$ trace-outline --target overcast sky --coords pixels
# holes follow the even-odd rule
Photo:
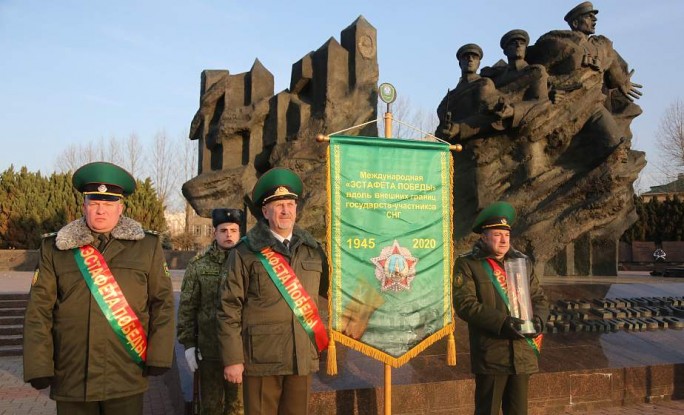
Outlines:
[[[186,134],[199,102],[200,74],[203,69],[226,69],[235,74],[248,71],[257,57],[275,77],[276,93],[288,87],[292,64],[342,31],[361,14],[377,29],[380,82],[391,82],[413,107],[432,114],[449,87],[455,86],[460,72],[455,57],[456,48],[465,43],[477,43],[485,50],[482,66],[491,65],[503,57],[498,44],[502,34],[513,28],[526,29],[533,41],[549,30],[567,28],[562,16],[580,1],[552,0],[424,1],[379,0],[311,1],[196,1],[160,0],[76,1],[0,0],[0,135],[3,145],[0,155],[0,172],[12,164],[49,174],[55,169],[56,157],[71,144],[94,142],[113,137],[123,139],[135,132],[147,146],[156,133],[163,131],[172,138]],[[684,97],[682,40],[684,36],[684,2],[679,0],[615,0],[593,2],[599,10],[597,32],[611,38],[616,49],[636,71],[632,81],[643,84],[643,98],[638,102],[645,112],[632,123],[633,148],[647,152],[648,166],[638,184],[642,190],[665,181],[655,142],[658,125],[669,104]]]

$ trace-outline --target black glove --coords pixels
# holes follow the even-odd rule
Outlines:
[[[533,316],[532,322],[534,327],[535,333],[526,334],[526,337],[536,338],[537,337],[541,334],[542,334],[544,326],[542,322],[542,319],[538,316]]]
[[[143,376],[158,376],[162,375],[167,372],[170,368],[162,367],[150,366],[146,366],[143,371]]]
[[[38,377],[40,378],[36,378],[29,380],[29,382],[34,389],[40,390],[44,389],[51,385],[53,378],[54,377]]]
[[[511,316],[507,316],[501,328],[500,333],[503,337],[510,339],[522,339],[526,337],[520,332],[521,326],[524,322],[523,320]]]

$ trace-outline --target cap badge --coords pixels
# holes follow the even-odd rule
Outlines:
[[[278,196],[289,195],[291,194],[287,188],[283,186],[281,186],[277,188],[274,193],[273,196]]]
[[[508,224],[506,218],[502,218],[501,220],[501,224],[506,225]]]
[[[99,185],[97,189],[99,191],[97,192],[104,193],[108,191],[107,186],[103,184]]]

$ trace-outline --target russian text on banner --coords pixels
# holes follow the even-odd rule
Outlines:
[[[331,269],[331,286],[329,296],[330,339],[328,373],[336,373],[334,340],[394,367],[401,366],[440,338],[449,335],[449,364],[455,364],[454,325],[451,285],[453,262],[452,225],[452,158],[447,144],[411,140],[362,137],[331,136],[328,160],[328,189],[329,201],[328,246]]]

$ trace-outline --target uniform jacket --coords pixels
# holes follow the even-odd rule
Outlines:
[[[253,376],[284,375],[307,375],[318,370],[319,363],[317,350],[274,284],[254,252],[267,246],[284,255],[307,292],[318,305],[318,294],[327,292],[328,274],[327,260],[319,243],[307,232],[295,225],[289,251],[274,237],[265,221],[261,220],[248,233],[246,237],[230,252],[225,271],[226,277],[221,287],[220,304],[217,315],[220,346],[224,366],[245,363],[245,374]]]
[[[211,360],[220,360],[217,334],[216,329],[216,316],[220,279],[220,273],[228,253],[220,248],[215,240],[206,250],[191,260],[186,269],[181,289],[178,317],[177,333],[179,342],[184,345],[186,349],[197,346],[201,352],[202,359]]]
[[[42,377],[55,377],[51,387],[51,397],[56,400],[71,401],[95,401],[117,398],[144,392],[148,386],[147,378],[143,376],[143,371],[129,356],[93,297],[75,261],[73,248],[92,243],[94,238],[84,219],[80,219],[66,225],[57,233],[44,237],[40,250],[39,268],[32,284],[24,325],[24,381]],[[174,341],[174,310],[172,285],[166,268],[164,256],[158,236],[144,231],[139,223],[122,216],[102,253],[126,299],[147,333],[147,366],[171,367]]]
[[[454,283],[454,308],[459,317],[468,323],[472,372],[476,374],[526,374],[538,372],[538,360],[536,354],[526,340],[510,340],[499,335],[505,319],[509,314],[508,310],[484,268],[482,262],[487,257],[493,257],[488,251],[485,244],[478,240],[471,252],[456,259]],[[534,315],[540,317],[544,323],[548,317],[548,301],[541,288],[538,280],[534,274],[533,266],[528,258],[527,266],[532,304]],[[527,257],[511,247],[505,258],[514,258]]]
[[[528,62],[544,65],[551,76],[560,76],[562,81],[565,76],[572,75],[579,71],[589,71],[595,73],[599,85],[605,82],[607,88],[616,88],[623,85],[629,85],[630,79],[625,61],[615,50],[611,41],[603,35],[588,36],[578,31],[566,30],[554,30],[541,36],[535,45],[528,47]],[[581,78],[582,83],[587,83],[586,75]],[[570,80],[580,80],[579,76]]]

